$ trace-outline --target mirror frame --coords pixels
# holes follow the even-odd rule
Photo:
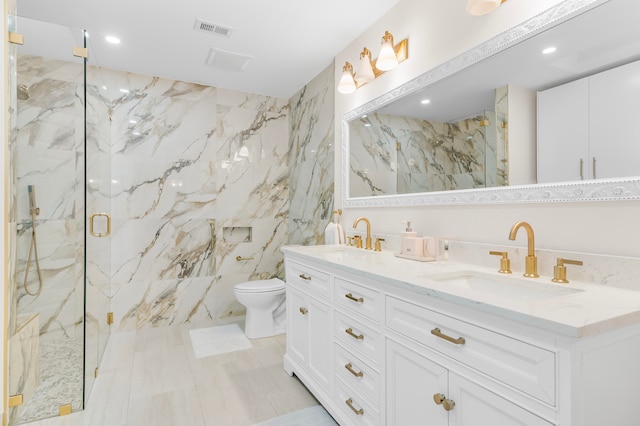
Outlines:
[[[342,120],[342,199],[344,208],[375,207],[424,206],[433,205],[465,205],[599,201],[640,200],[640,177],[526,185],[419,193],[358,197],[349,197],[350,158],[349,123],[353,119],[369,113],[407,94],[424,88],[461,70],[502,51],[553,26],[612,0],[565,0],[557,5],[437,67],[385,94],[343,115]]]

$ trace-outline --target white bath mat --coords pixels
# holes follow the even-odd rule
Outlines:
[[[331,416],[326,411],[322,406],[318,405],[300,410],[262,422],[252,425],[255,426],[336,426],[337,424]]]
[[[201,358],[214,355],[241,350],[248,349],[252,347],[251,343],[245,336],[243,332],[237,324],[228,325],[190,330],[190,336],[194,353],[196,358]]]

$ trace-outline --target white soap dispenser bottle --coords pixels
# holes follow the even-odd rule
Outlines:
[[[420,257],[424,256],[424,246],[422,238],[418,238],[416,233],[412,230],[410,221],[403,221],[403,223],[406,223],[406,227],[405,231],[401,233],[401,254],[411,256]]]

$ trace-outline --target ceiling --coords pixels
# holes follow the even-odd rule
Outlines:
[[[107,68],[192,82],[212,86],[288,99],[333,62],[335,56],[394,6],[400,0],[328,0],[318,1],[282,0],[261,1],[255,0],[182,0],[178,2],[164,0],[18,0],[18,15],[39,20],[87,30],[90,35],[90,63]],[[216,57],[226,59],[225,53],[245,55],[251,58],[243,71],[239,71],[206,64],[213,48],[221,50]],[[195,31],[197,19],[232,30],[227,37],[214,32]],[[107,35],[117,36],[122,42],[116,46],[105,41]],[[25,46],[29,38],[25,34]]]

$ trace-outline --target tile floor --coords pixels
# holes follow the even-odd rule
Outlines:
[[[219,325],[212,323],[198,323],[111,334],[98,376],[85,411],[28,424],[32,426],[237,426],[250,425],[319,404],[297,378],[288,376],[281,367],[286,344],[285,335],[268,338],[251,340],[252,348],[203,358],[195,358],[188,330]]]

